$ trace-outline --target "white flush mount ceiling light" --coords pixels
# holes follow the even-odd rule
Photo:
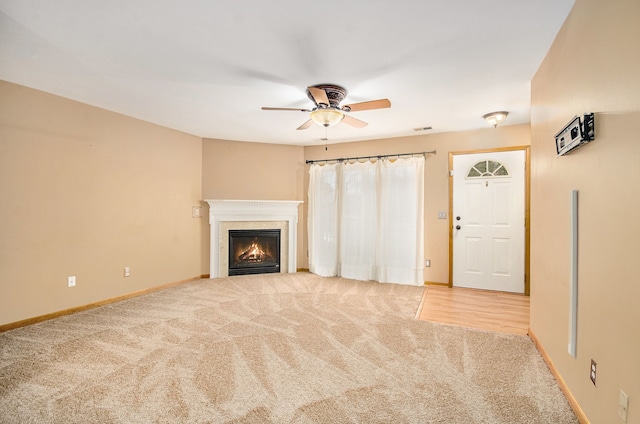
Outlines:
[[[508,115],[508,112],[504,111],[500,111],[496,112],[492,112],[484,115],[483,117],[489,124],[494,126],[495,127],[500,124],[505,120]]]
[[[310,112],[310,117],[313,122],[321,126],[328,127],[334,126],[340,122],[344,118],[344,114],[341,110],[330,108],[319,108]]]

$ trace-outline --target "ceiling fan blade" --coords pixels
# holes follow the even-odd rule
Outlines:
[[[312,127],[313,122],[311,119],[307,120],[307,121],[297,128],[297,130],[303,130],[308,129],[311,125]]]
[[[294,111],[309,112],[312,110],[301,108],[288,108],[270,107],[263,107],[260,109],[265,110],[269,110],[288,111]]]
[[[347,115],[345,115],[341,122],[357,128],[362,128],[368,125],[369,124],[365,122]]]
[[[343,107],[345,110],[353,112],[358,111],[386,108],[391,107],[391,102],[387,99],[378,99],[380,100],[375,100],[356,103],[345,105]]]
[[[330,105],[330,103],[326,92],[322,89],[310,86],[308,90],[311,94],[316,104],[324,104],[328,106]]]

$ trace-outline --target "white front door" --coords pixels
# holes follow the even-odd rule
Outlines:
[[[452,277],[453,286],[512,292],[524,293],[525,217],[525,150],[520,150],[497,152],[453,155],[452,176],[453,180],[452,231],[453,253]]]

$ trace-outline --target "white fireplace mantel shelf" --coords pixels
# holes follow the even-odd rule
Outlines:
[[[225,222],[246,222],[269,221],[286,221],[288,228],[288,261],[287,272],[292,273],[296,272],[297,262],[297,237],[298,207],[303,201],[257,200],[223,200],[210,199],[205,200],[209,205],[210,241],[210,278],[222,277],[220,263],[220,223]]]

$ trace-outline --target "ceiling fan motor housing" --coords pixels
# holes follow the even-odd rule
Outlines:
[[[320,89],[326,92],[330,104],[326,105],[333,108],[340,109],[339,104],[343,101],[347,94],[347,90],[343,87],[333,84],[319,84],[312,87]],[[307,89],[306,93],[310,100],[312,100],[315,104],[315,100],[310,91]]]

